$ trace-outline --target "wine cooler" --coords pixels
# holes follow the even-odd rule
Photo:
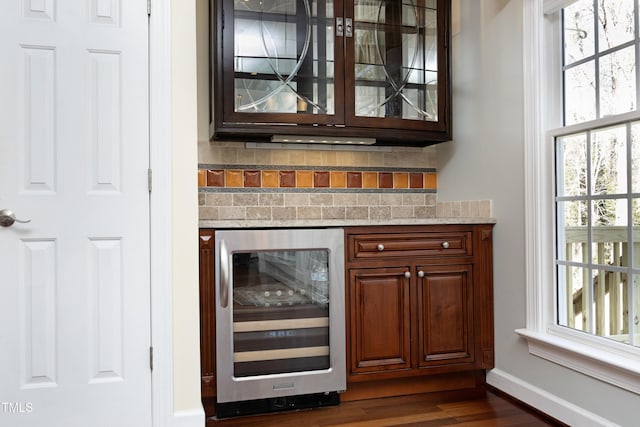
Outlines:
[[[346,388],[344,286],[344,234],[342,228],[316,229],[222,230],[215,233],[216,256],[215,261],[216,306],[217,398],[216,415],[220,417],[314,406],[333,405],[339,402],[338,392]]]

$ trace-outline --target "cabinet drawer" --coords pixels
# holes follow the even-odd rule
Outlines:
[[[406,233],[382,234],[350,235],[348,240],[349,250],[349,259],[354,260],[368,260],[399,257],[432,257],[472,255],[472,244],[471,239],[472,233],[468,231],[450,232]]]

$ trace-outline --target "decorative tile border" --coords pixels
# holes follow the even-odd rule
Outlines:
[[[238,165],[216,165],[200,164],[198,171],[198,187],[204,191],[222,191],[232,189],[236,191],[242,189],[246,191],[261,191],[265,189],[275,190],[300,191],[324,190],[353,192],[354,191],[402,191],[435,193],[437,189],[437,176],[435,168],[381,168],[367,167],[363,168],[347,167],[272,166]]]

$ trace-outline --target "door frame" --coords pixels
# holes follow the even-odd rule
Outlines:
[[[151,341],[153,346],[152,397],[152,426],[157,427],[173,425],[173,358],[172,275],[172,239],[171,144],[171,0],[154,0],[152,4],[153,10],[149,18],[149,125],[150,167],[153,172],[153,190],[150,195],[150,235],[151,323]]]
[[[171,426],[188,427],[202,427],[205,423],[205,416],[200,397],[186,408],[175,408],[174,375],[174,332],[175,328],[173,314],[174,301],[173,297],[174,283],[173,246],[178,243],[173,241],[173,234],[177,224],[198,224],[197,207],[188,214],[174,217],[172,213],[175,200],[173,191],[174,181],[172,170],[176,163],[176,157],[172,155],[173,147],[178,143],[173,141],[172,86],[181,82],[172,81],[172,44],[175,38],[182,42],[185,34],[172,34],[172,20],[191,19],[191,16],[173,16],[172,9],[179,7],[189,8],[185,12],[193,15],[193,25],[191,29],[195,28],[197,0],[191,0],[180,6],[171,6],[182,2],[175,0],[148,0],[152,9],[149,21],[149,110],[150,167],[153,172],[153,189],[150,196],[150,220],[151,336],[153,348],[153,363],[151,391],[152,396],[152,426],[157,427]],[[194,202],[198,203],[195,194],[197,190],[197,132],[194,128],[193,153],[185,160],[180,160],[179,168],[193,173],[193,184]],[[198,239],[196,226],[193,233],[195,294],[197,295],[197,274]],[[186,382],[193,385],[196,390],[190,390],[200,395],[200,373],[199,366],[186,374],[195,376]],[[196,341],[192,355],[199,361],[199,346]],[[193,64],[194,78],[196,71],[196,50],[194,46]],[[196,43],[195,30],[192,37],[188,33],[186,39]],[[195,330],[199,327],[197,320],[190,326]],[[193,308],[197,310],[197,299]]]
[[[176,0],[149,0],[152,10],[149,20],[149,125],[150,167],[153,172],[153,189],[150,195],[150,221],[151,339],[153,350],[153,369],[151,374],[152,422],[153,427],[177,426],[184,427],[202,427],[206,420],[201,401],[192,407],[177,411],[174,407],[175,397],[173,379],[174,372],[173,337],[174,331],[173,308],[173,232],[176,221],[187,222],[198,222],[197,209],[193,218],[174,218],[172,214],[174,200],[173,196],[172,155],[173,142],[172,121],[172,73],[172,5]],[[194,193],[196,188],[197,155],[194,155],[193,164],[183,166],[193,169]],[[194,256],[197,257],[197,230],[194,230]],[[200,394],[199,367],[194,380]],[[196,0],[191,0],[193,4],[193,20],[195,29],[195,16]],[[192,349],[199,358],[199,347]],[[197,260],[194,275],[197,281]],[[194,55],[194,76],[196,59]],[[192,39],[196,44],[195,33]],[[193,327],[198,328],[197,322]]]

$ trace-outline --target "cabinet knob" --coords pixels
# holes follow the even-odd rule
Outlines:
[[[442,248],[444,249],[448,249],[449,247],[449,242],[446,241],[442,243]]]
[[[377,246],[377,250],[381,252],[382,251],[384,250],[384,245],[382,244],[378,244]]]
[[[423,278],[425,275],[424,271],[420,270],[419,272],[418,270],[418,277]]]
[[[411,273],[408,271],[407,270],[404,274],[405,277],[407,278],[411,278]]]

